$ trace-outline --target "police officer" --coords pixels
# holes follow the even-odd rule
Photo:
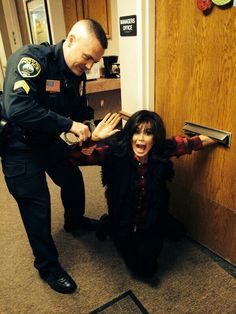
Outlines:
[[[2,164],[6,182],[9,190],[17,202],[32,250],[35,258],[34,265],[43,279],[56,291],[62,293],[70,293],[76,289],[76,284],[67,272],[63,269],[58,260],[58,253],[51,235],[51,219],[50,196],[46,180],[46,172],[61,189],[61,197],[64,208],[64,230],[73,234],[82,229],[95,230],[96,221],[83,216],[85,204],[84,187],[82,175],[79,169],[68,162],[66,158],[70,147],[61,139],[60,134],[69,131],[75,134],[81,142],[85,141],[91,134],[88,126],[82,123],[86,119],[90,118],[86,100],[85,87],[86,77],[85,72],[101,59],[107,46],[106,36],[100,24],[90,18],[78,22],[74,25],[65,40],[55,45],[46,44],[25,46],[16,51],[8,60],[4,85],[4,117],[11,126],[11,131],[5,148],[2,154]]]

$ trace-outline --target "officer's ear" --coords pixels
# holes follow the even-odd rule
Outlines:
[[[71,47],[75,40],[76,39],[74,35],[73,36],[72,34],[68,36],[68,40],[67,43],[68,47]]]

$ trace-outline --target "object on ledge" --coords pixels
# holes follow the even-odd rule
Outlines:
[[[111,56],[104,56],[103,58],[105,74],[105,78],[119,78],[120,76],[120,70],[118,62],[117,64],[118,56],[114,55],[109,55]]]
[[[197,6],[203,13],[205,13],[212,9],[213,3],[212,5],[212,0],[196,0]]]
[[[121,110],[119,113],[122,119],[126,121],[128,121],[128,120],[131,116],[131,114]]]
[[[211,138],[226,146],[230,147],[232,134],[233,133],[217,129],[204,126],[190,122],[186,121],[183,128],[184,132],[184,134],[189,136],[198,135],[202,134]]]
[[[86,71],[86,76],[87,80],[94,80],[100,78],[100,72],[99,63],[94,63],[91,69]]]
[[[219,7],[225,9],[232,7],[234,0],[212,0],[213,3]]]

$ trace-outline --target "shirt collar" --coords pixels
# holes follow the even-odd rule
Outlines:
[[[58,43],[59,44],[54,45],[52,49],[54,50],[54,59],[58,67],[58,72],[63,71],[69,71],[69,69],[66,64],[65,61],[63,51],[63,44],[64,40]]]
[[[147,161],[146,163],[142,163],[139,158],[138,156],[134,155],[134,159],[135,163],[137,163],[143,165],[147,165]]]

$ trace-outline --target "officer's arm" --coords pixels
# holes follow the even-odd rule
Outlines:
[[[48,133],[59,134],[67,131],[71,129],[73,121],[70,119],[62,116],[53,111],[44,108],[39,102],[40,98],[46,91],[46,84],[45,69],[46,65],[42,62],[28,56],[23,56],[13,55],[8,61],[5,84],[4,100],[6,108],[6,113],[9,120],[14,122],[23,128],[27,128],[32,130],[41,131]]]

